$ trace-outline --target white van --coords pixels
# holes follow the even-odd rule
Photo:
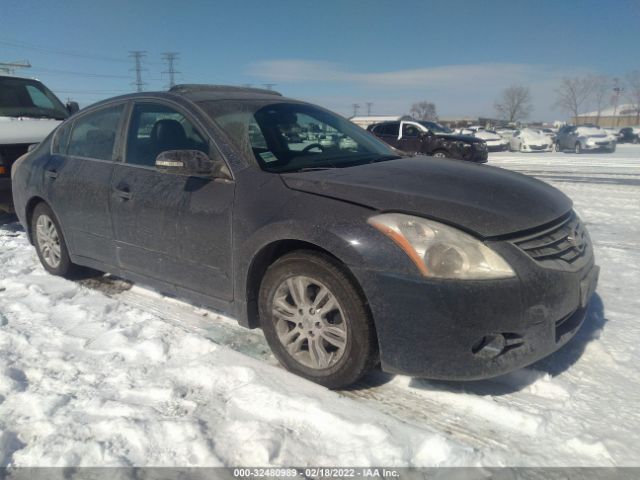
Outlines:
[[[59,124],[71,114],[78,110],[78,104],[72,101],[65,105],[47,88],[39,81],[32,79],[0,74],[0,210],[11,210],[12,201],[10,172],[13,162],[19,157],[26,153],[30,145],[39,143]]]

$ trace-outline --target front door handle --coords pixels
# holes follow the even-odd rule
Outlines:
[[[133,197],[128,187],[124,187],[122,188],[115,188],[114,190],[114,194],[123,201],[129,200]]]
[[[45,176],[51,179],[55,179],[58,177],[58,173],[57,170],[53,169],[49,169],[45,171]]]

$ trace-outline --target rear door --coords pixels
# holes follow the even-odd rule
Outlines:
[[[52,155],[45,166],[44,173],[44,184],[50,204],[61,222],[65,237],[74,255],[96,259],[109,265],[113,265],[113,239],[109,207],[110,184],[114,161],[117,155],[124,109],[126,104],[122,102],[93,110],[79,116],[71,124],[67,124],[56,133],[52,149]]]
[[[234,182],[228,180],[187,176],[156,171],[155,160],[159,153],[170,150],[200,150],[212,157],[219,155],[196,120],[180,107],[158,101],[135,102],[129,120],[124,161],[115,165],[111,185],[110,204],[119,266],[124,269],[197,292],[227,300],[232,299],[231,262],[231,230]]]
[[[398,138],[399,134],[400,122],[390,122],[384,124],[380,126],[375,129],[375,134],[384,141],[388,144],[394,147],[398,148]]]

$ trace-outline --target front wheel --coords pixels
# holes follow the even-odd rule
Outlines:
[[[299,251],[285,255],[268,268],[262,282],[259,299],[259,314],[265,336],[275,356],[290,371],[329,388],[342,388],[354,383],[376,364],[378,356],[377,342],[373,323],[365,303],[354,282],[340,264],[330,257],[311,251]]]
[[[583,150],[581,145],[580,142],[577,142],[575,145],[575,153],[577,154],[581,154]]]
[[[437,150],[439,151],[435,151],[432,156],[438,158],[447,158],[448,156],[447,152],[442,150]]]

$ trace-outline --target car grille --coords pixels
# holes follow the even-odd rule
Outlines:
[[[576,214],[572,212],[569,217],[550,228],[532,235],[515,240],[513,243],[535,260],[542,262],[551,263],[561,267],[568,264],[573,264],[590,252],[590,239],[588,234]]]
[[[531,150],[542,150],[548,148],[548,145],[531,145],[529,146]]]
[[[607,145],[610,143],[606,141],[599,141],[601,142],[596,142],[596,144],[602,146]]]

